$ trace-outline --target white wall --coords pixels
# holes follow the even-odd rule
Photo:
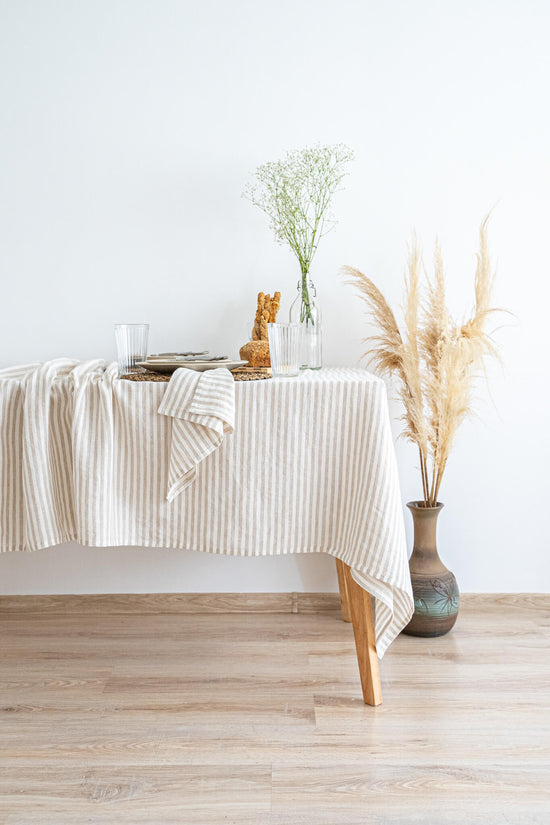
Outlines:
[[[314,274],[324,311],[326,364],[357,364],[366,327],[359,301],[338,275],[338,266],[348,262],[366,270],[395,303],[400,299],[407,239],[415,226],[429,258],[436,233],[443,245],[452,300],[458,313],[469,305],[479,221],[495,203],[490,240],[498,265],[497,302],[518,316],[500,335],[504,367],[491,373],[492,400],[481,391],[478,417],[462,430],[441,495],[448,505],[440,518],[440,552],[465,591],[538,591],[550,588],[547,506],[550,453],[548,427],[550,395],[548,362],[550,127],[548,100],[550,7],[545,0],[380,1],[278,0],[155,0],[1,0],[0,5],[0,255],[2,279],[0,365],[68,355],[84,358],[113,356],[112,325],[117,321],[150,320],[152,351],[202,346],[235,354],[243,342],[258,290],[282,290],[286,310],[298,277],[291,253],[273,243],[264,216],[239,196],[256,164],[313,142],[345,142],[357,151],[352,173],[335,203],[340,226],[321,243]],[[328,590],[336,587],[332,561],[326,558],[226,559],[162,550],[70,548],[0,556],[1,593],[181,590]],[[419,496],[414,452],[401,442],[398,446],[404,501]]]

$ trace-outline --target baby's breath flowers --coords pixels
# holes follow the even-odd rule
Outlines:
[[[346,164],[353,159],[353,151],[343,144],[322,146],[318,145],[287,153],[283,159],[259,165],[254,175],[254,180],[245,189],[244,196],[266,213],[277,241],[282,244],[288,244],[300,264],[303,315],[306,322],[311,319],[310,303],[308,285],[308,275],[320,238],[332,229],[336,223],[329,209],[332,198],[346,175]]]

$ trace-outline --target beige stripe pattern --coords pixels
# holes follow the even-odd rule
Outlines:
[[[179,369],[169,384],[117,380],[116,365],[99,361],[82,363],[61,359],[45,364],[0,371],[0,550],[33,550],[74,540],[86,546],[168,547],[243,556],[325,552],[349,563],[355,580],[375,597],[375,623],[379,657],[410,618],[413,606],[404,535],[403,513],[384,383],[363,369],[341,368],[306,371],[298,378],[235,383],[227,371],[216,369],[211,388]],[[184,482],[195,449],[202,458],[191,470],[193,483]],[[192,448],[191,425],[207,437]]]

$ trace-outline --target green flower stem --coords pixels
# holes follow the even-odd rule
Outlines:
[[[302,301],[300,318],[302,323],[310,324],[313,326],[315,324],[311,310],[311,306],[308,283],[308,272],[302,272],[301,285],[301,297]]]

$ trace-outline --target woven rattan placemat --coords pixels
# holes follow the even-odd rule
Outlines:
[[[162,373],[158,373],[148,370],[144,370],[143,372],[124,375],[120,377],[124,380],[143,382],[147,381],[160,382],[169,382],[172,374]],[[244,381],[263,380],[273,377],[265,371],[255,370],[251,368],[244,368],[231,371],[235,381]]]

